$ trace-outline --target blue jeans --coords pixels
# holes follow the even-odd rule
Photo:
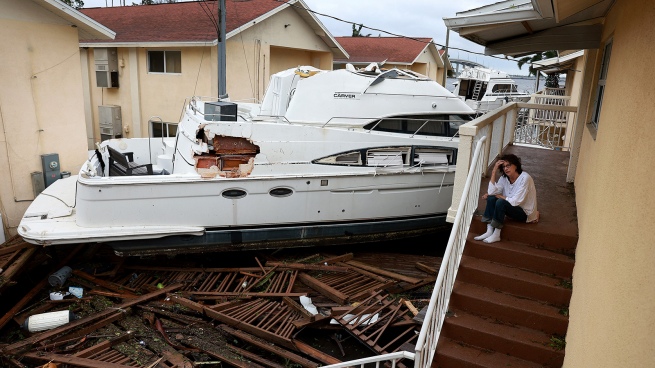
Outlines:
[[[482,218],[482,222],[490,223],[492,227],[500,229],[503,227],[505,215],[509,216],[509,217],[518,221],[524,222],[527,220],[527,216],[520,206],[512,206],[508,201],[489,195],[487,198],[487,202],[484,214]]]

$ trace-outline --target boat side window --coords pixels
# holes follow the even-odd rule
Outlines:
[[[446,168],[453,160],[454,155],[453,150],[447,149],[442,149],[427,147],[418,147],[414,149],[413,161],[412,165],[429,166],[435,167],[442,166]]]
[[[376,167],[389,167],[409,165],[409,160],[411,149],[411,147],[389,147],[387,148],[376,148],[367,150],[366,157],[366,165]]]
[[[449,136],[454,136],[458,133],[460,126],[469,122],[474,119],[473,115],[459,114],[450,114],[449,117]]]
[[[434,136],[448,136],[446,124],[448,120],[447,115],[433,115],[426,117],[421,117],[391,118],[380,120],[382,121],[367,124],[363,129],[372,129],[376,131],[380,131],[407,134],[414,134]]]
[[[349,152],[335,155],[319,159],[314,161],[314,163],[323,164],[339,165],[352,166],[362,166],[362,153],[359,151],[352,151],[354,152]]]
[[[511,84],[497,84],[492,87],[492,93],[504,93],[517,92],[516,86]]]

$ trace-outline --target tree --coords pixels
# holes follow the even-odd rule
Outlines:
[[[62,0],[62,2],[63,2],[71,7],[76,8],[74,9],[78,10],[84,7],[84,2],[81,0]]]
[[[358,26],[360,27],[357,27],[357,24],[353,23],[352,26],[352,37],[368,37],[372,35],[370,34],[365,35],[361,34],[361,30],[363,26],[363,24],[359,24]]]
[[[559,88],[559,83],[560,77],[559,79],[559,74],[548,74],[545,81],[545,87],[552,88]]]
[[[539,52],[532,55],[526,56],[518,60],[517,64],[520,70],[524,64],[530,64],[529,69],[529,75],[536,75],[536,71],[534,68],[533,64],[539,61],[557,56],[557,51],[553,50],[549,50],[551,51]]]

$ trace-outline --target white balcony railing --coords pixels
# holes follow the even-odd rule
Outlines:
[[[447,310],[450,298],[463,252],[472,217],[478,205],[481,175],[485,168],[482,158],[482,150],[487,137],[480,137],[475,149],[463,191],[465,200],[460,202],[455,219],[430,301],[416,345],[415,368],[427,368],[431,366]]]

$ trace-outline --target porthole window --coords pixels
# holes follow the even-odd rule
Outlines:
[[[223,191],[221,195],[226,198],[231,199],[237,199],[245,197],[247,194],[244,190],[236,189],[230,189]]]
[[[289,188],[274,188],[269,191],[269,194],[274,197],[285,197],[289,196],[293,194],[293,190]]]

